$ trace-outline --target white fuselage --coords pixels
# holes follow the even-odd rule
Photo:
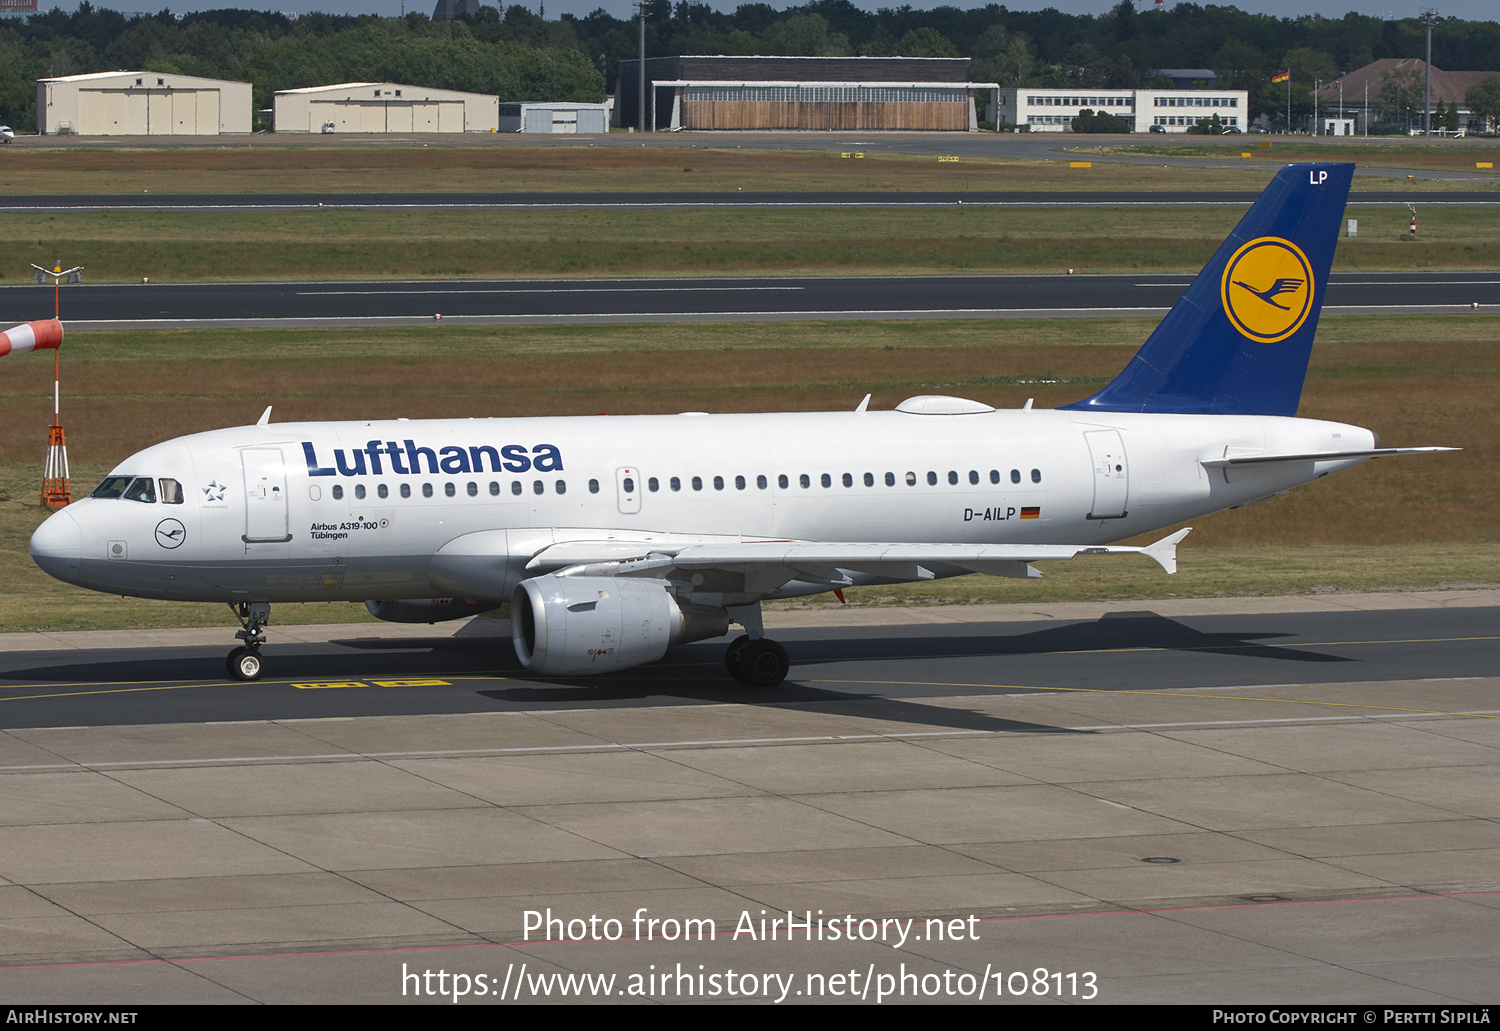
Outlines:
[[[1376,445],[1372,432],[1353,426],[1283,417],[1116,414],[1047,410],[1007,410],[957,416],[883,412],[295,423],[233,428],[184,437],[148,448],[117,466],[114,475],[174,479],[182,485],[183,503],[85,498],[51,517],[33,540],[32,553],[47,572],[81,586],[116,594],[220,602],[415,599],[463,595],[507,599],[532,555],[558,541],[640,538],[962,543],[1108,543],[1255,500],[1359,463],[1360,459],[1209,469],[1200,462],[1225,456],[1367,449]],[[433,559],[445,553],[448,573],[435,576]],[[486,542],[470,552],[459,538]]]

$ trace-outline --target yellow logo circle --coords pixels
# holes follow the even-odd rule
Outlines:
[[[1278,237],[1265,237],[1250,241],[1237,250],[1226,266],[1221,285],[1222,302],[1226,314],[1239,332],[1248,338],[1263,343],[1277,342],[1295,333],[1302,325],[1311,310],[1315,291],[1312,269],[1306,256],[1294,243]]]

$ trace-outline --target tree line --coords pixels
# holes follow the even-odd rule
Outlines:
[[[970,78],[1007,87],[1133,88],[1151,85],[1156,68],[1211,68],[1221,86],[1249,90],[1251,112],[1285,118],[1287,86],[1270,82],[1271,75],[1291,69],[1293,119],[1312,109],[1311,86],[1380,59],[1421,57],[1425,49],[1425,28],[1420,19],[1383,20],[1366,16],[1277,18],[1226,7],[1181,3],[1167,10],[1138,12],[1129,0],[1100,15],[1067,15],[1052,9],[1024,13],[994,4],[967,10],[947,6],[921,12],[906,6],[865,11],[846,0],[818,0],[779,11],[766,3],[744,3],[728,14],[692,0],[649,0],[646,19],[646,55],[930,56],[971,58]],[[449,24],[413,12],[404,18],[313,14],[296,17],[235,9],[129,17],[85,2],[72,14],[59,10],[0,22],[0,118],[22,132],[35,130],[35,80],[44,77],[128,68],[252,82],[256,108],[267,108],[276,90],[348,81],[381,80],[499,95],[501,101],[548,100],[598,101],[615,89],[621,60],[637,57],[638,25],[602,11],[550,20],[522,5],[486,6]],[[1438,17],[1433,28],[1433,64],[1449,70],[1500,70],[1500,24]]]

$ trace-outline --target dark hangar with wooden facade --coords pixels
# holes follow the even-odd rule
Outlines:
[[[678,56],[646,59],[646,131],[701,130],[836,131],[977,131],[976,93],[993,109],[998,84],[970,82],[968,58],[774,57]],[[639,60],[621,61],[615,108],[620,127],[639,127]]]

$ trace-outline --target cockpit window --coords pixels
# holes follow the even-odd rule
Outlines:
[[[167,504],[179,505],[184,503],[184,495],[179,481],[169,478],[161,478],[159,482],[161,499],[162,503]]]
[[[145,503],[155,503],[156,499],[155,489],[152,479],[148,477],[137,477],[122,495],[125,499]]]
[[[130,476],[112,476],[107,478],[90,494],[91,498],[111,499],[120,497],[129,486],[134,478]]]

